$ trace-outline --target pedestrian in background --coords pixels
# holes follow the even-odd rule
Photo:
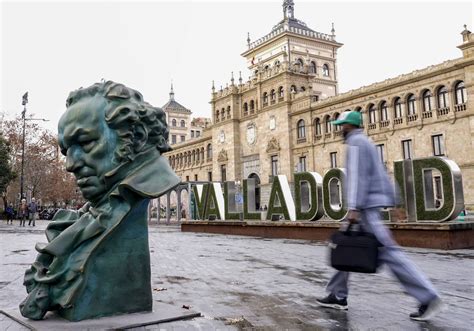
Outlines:
[[[31,226],[31,222],[35,227],[35,222],[38,209],[38,207],[35,199],[34,196],[28,206],[29,220],[29,226]]]
[[[14,206],[10,203],[7,207],[5,211],[6,212],[7,220],[7,224],[13,224],[14,211],[13,207]]]
[[[28,206],[26,200],[27,199],[22,199],[21,202],[21,204],[19,208],[20,224],[20,226],[25,226],[26,219],[28,215]]]
[[[354,111],[342,113],[339,119],[331,123],[335,125],[342,125],[344,140],[347,145],[346,162],[346,190],[348,212],[347,219],[350,223],[360,223],[363,229],[367,232],[373,233],[378,240],[383,246],[379,250],[378,260],[380,264],[386,264],[405,289],[408,294],[417,299],[420,305],[417,312],[410,314],[410,318],[416,320],[427,320],[436,314],[441,308],[441,299],[432,284],[416,267],[407,257],[393,239],[390,232],[381,222],[380,208],[394,206],[396,197],[394,188],[374,145],[363,132],[361,128],[361,113]],[[349,272],[338,271],[331,279],[327,286],[328,296],[317,300],[318,305],[326,307],[347,310],[347,304]]]

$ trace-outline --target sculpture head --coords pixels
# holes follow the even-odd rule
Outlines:
[[[127,175],[123,172],[114,177],[113,181],[107,181],[106,177],[110,177],[114,170],[126,163],[132,163],[136,155],[151,149],[157,149],[160,153],[170,150],[167,140],[169,133],[166,122],[166,115],[160,108],[156,108],[143,101],[142,95],[137,91],[120,84],[108,81],[71,92],[66,103],[67,109],[59,121],[58,130],[58,139],[62,154],[66,156],[66,170],[74,174],[78,185],[85,199],[95,203],[111,189],[111,184],[120,180]]]

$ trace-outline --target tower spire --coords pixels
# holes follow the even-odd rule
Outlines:
[[[174,100],[174,94],[173,83],[171,80],[171,87],[169,95],[170,95],[170,100]]]
[[[283,9],[284,19],[294,19],[294,4],[293,0],[284,0],[283,3]]]

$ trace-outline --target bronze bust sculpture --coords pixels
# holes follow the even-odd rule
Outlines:
[[[152,310],[147,220],[148,199],[157,197],[176,186],[180,181],[161,153],[171,150],[167,142],[169,132],[167,127],[165,112],[145,102],[139,92],[120,84],[108,81],[71,92],[67,100],[67,109],[59,121],[58,138],[61,151],[66,157],[66,169],[74,174],[83,196],[89,201],[78,211],[60,210],[46,228],[47,244],[37,244],[38,257],[25,274],[25,285],[29,296],[20,304],[21,315],[33,319],[42,319],[47,311],[56,310],[62,317],[74,321],[103,316]]]

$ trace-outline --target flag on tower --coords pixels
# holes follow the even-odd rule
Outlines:
[[[26,105],[28,102],[28,92],[27,92],[23,95],[22,100],[22,105]]]

